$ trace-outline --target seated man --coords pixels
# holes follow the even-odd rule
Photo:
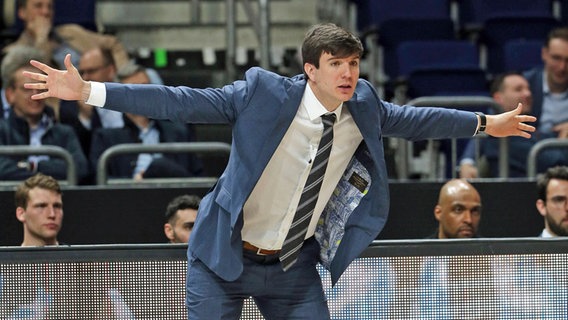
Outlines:
[[[78,137],[85,155],[89,156],[93,132],[99,128],[119,128],[124,126],[122,113],[106,109],[96,108],[81,101],[61,101],[60,106],[60,119],[62,123],[68,124],[73,127]],[[79,66],[79,71],[87,81],[117,82],[117,68],[114,59],[110,50],[97,47],[87,51],[81,56]]]
[[[197,215],[201,198],[195,195],[182,195],[175,198],[168,204],[165,215],[164,233],[171,243],[188,243]]]
[[[496,76],[491,85],[491,95],[496,102],[502,106],[505,112],[515,109],[520,102],[523,106],[523,114],[530,114],[533,100],[529,84],[522,74],[515,72],[508,72]],[[487,162],[488,168],[486,173],[480,173],[475,160],[475,140],[470,140],[462,155],[460,162],[460,178],[499,177],[499,153],[500,143],[499,139],[489,137],[480,141],[479,155]],[[508,137],[508,165],[509,177],[526,177],[527,173],[527,158],[532,147],[540,140],[550,136],[543,136],[539,132],[529,139],[524,139],[517,137]],[[561,150],[552,149],[544,151],[538,160],[539,166],[538,171],[541,172],[548,167],[568,162],[568,153]]]
[[[37,70],[29,65],[30,59],[41,59],[41,54],[35,48],[22,46],[12,49],[4,58],[1,66],[2,80],[6,89],[6,97],[11,107],[9,118],[0,122],[0,145],[28,145],[32,146],[51,145],[58,146],[68,151],[74,160],[78,180],[87,175],[88,166],[87,160],[81,149],[79,142],[72,128],[55,122],[53,115],[46,106],[44,101],[32,100],[31,95],[35,92],[24,88],[24,83],[28,82],[22,74],[24,70],[30,71]],[[35,155],[31,156],[0,156],[0,180],[23,180],[30,177],[39,172],[49,175],[57,179],[67,179],[67,164],[64,159],[42,155]]]
[[[89,158],[92,166],[96,168],[100,157],[105,150],[112,146],[127,143],[157,144],[163,142],[191,142],[193,138],[185,125],[165,120],[154,120],[147,117],[133,114],[124,114],[124,126],[120,128],[104,128],[96,130],[93,135],[91,149]],[[197,176],[201,175],[203,170],[201,162],[192,155],[183,153],[143,154],[129,154],[117,156],[110,160],[108,168],[108,176],[116,178],[133,178],[138,181],[147,178],[184,177]],[[150,84],[150,80],[144,69],[136,69],[133,74],[124,77],[121,81],[125,83]]]
[[[62,191],[57,181],[52,177],[39,173],[23,181],[17,188],[15,194],[16,216],[19,221],[23,224],[24,233],[22,246],[36,246],[59,245],[57,237],[62,225],[63,215]]]
[[[544,218],[544,223],[545,227],[540,236],[545,238],[563,236],[568,236],[568,211],[567,207],[568,193],[568,167],[564,166],[556,166],[548,169],[543,175],[539,176],[537,183],[538,193],[538,199],[536,202],[536,206],[539,212]]]
[[[478,228],[481,217],[481,199],[479,193],[470,183],[463,179],[453,179],[443,185],[440,191],[438,202],[434,209],[434,214],[436,219],[439,223],[438,229],[428,238],[437,239],[468,238],[478,237]]]

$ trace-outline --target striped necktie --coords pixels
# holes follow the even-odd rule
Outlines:
[[[336,114],[322,114],[323,132],[314,161],[305,185],[302,192],[298,207],[280,253],[280,260],[284,271],[288,270],[296,261],[305,238],[318,197],[322,184],[333,142],[333,125],[336,119]]]

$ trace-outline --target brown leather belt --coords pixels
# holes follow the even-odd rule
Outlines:
[[[248,242],[244,241],[243,242],[243,249],[256,253],[258,255],[275,255],[280,253],[280,250],[272,250],[262,249],[255,246]]]

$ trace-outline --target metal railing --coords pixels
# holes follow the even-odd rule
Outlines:
[[[550,138],[539,141],[536,144],[532,146],[527,159],[527,178],[535,178],[538,170],[538,157],[540,153],[547,149],[563,147],[564,148],[568,148],[568,139],[553,138]]]
[[[4,146],[0,146],[0,155],[5,156],[20,156],[43,155],[51,156],[61,158],[67,163],[67,179],[66,181],[67,185],[73,186],[77,184],[76,165],[72,156],[69,152],[61,147],[52,145],[33,146],[17,145],[6,145]],[[22,181],[2,181],[2,185],[16,185]]]
[[[107,165],[111,158],[120,155],[128,154],[151,153],[185,153],[208,154],[222,154],[229,155],[231,148],[229,144],[221,142],[176,142],[172,143],[163,143],[152,145],[146,145],[137,143],[119,144],[108,148],[100,157],[97,163],[97,185],[118,184],[129,184],[133,183],[133,179],[108,179],[107,172]],[[159,184],[182,183],[189,184],[193,187],[212,186],[217,181],[217,177],[195,177],[183,178],[154,178],[144,179],[144,183],[149,183],[154,185]]]
[[[488,108],[495,114],[504,112],[502,107],[491,98],[483,96],[434,96],[430,97],[421,97],[411,100],[406,104],[421,107],[448,107],[463,110],[467,110],[476,107],[484,107]],[[397,148],[399,159],[398,176],[404,179],[409,178],[409,166],[410,158],[409,154],[410,142],[403,140],[402,147]],[[499,175],[502,179],[508,177],[508,140],[505,138],[500,138],[499,147]],[[428,179],[435,179],[438,171],[434,140],[428,140],[427,151],[430,166]],[[456,178],[457,156],[457,138],[451,138],[451,166],[452,178]],[[479,146],[476,144],[476,158],[479,158]],[[478,145],[478,140],[475,141]]]

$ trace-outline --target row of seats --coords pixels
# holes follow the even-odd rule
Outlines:
[[[550,30],[561,25],[563,20],[556,9],[561,8],[568,10],[568,0],[547,0],[539,1],[525,0],[513,1],[465,0],[426,0],[422,1],[402,0],[352,0],[357,10],[357,26],[367,45],[371,60],[375,61],[368,77],[379,86],[395,86],[405,80],[408,85],[408,94],[410,98],[426,95],[440,95],[456,91],[460,94],[487,92],[486,81],[493,75],[510,70],[524,70],[540,64],[540,53],[543,42]],[[463,78],[452,78],[433,87],[433,79],[438,79],[440,74],[461,74]],[[445,92],[438,92],[438,87],[445,88]],[[432,84],[424,88],[423,84]]]
[[[564,22],[568,22],[568,0],[562,0],[482,0],[423,0],[419,1],[407,0],[349,0],[358,7],[357,16],[357,26],[360,31],[372,28],[380,28],[383,23],[395,19],[451,19],[455,21],[459,29],[463,31],[470,31],[478,29],[489,19],[497,17],[551,17]]]

